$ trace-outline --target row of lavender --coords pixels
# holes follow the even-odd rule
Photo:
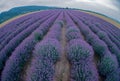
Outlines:
[[[50,29],[49,31],[42,41],[37,43],[33,52],[33,56],[31,56],[35,59],[32,60],[31,66],[27,73],[27,76],[26,81],[54,81],[55,67],[56,62],[60,59],[61,49],[62,51],[60,42],[61,38],[61,31],[64,23],[63,22],[63,14],[61,11],[61,13],[56,20],[53,25]]]
[[[41,19],[31,25],[16,36],[6,45],[5,46],[0,52],[0,69],[2,73],[1,76],[2,81],[20,81],[21,76],[21,72],[24,67],[25,64],[30,57],[31,55],[31,53],[36,43],[42,39],[45,34],[46,34],[53,23],[57,17],[59,15],[60,11],[52,11],[48,13],[48,11],[44,12],[45,16],[46,15],[52,12],[52,14],[45,17],[42,17],[41,15]],[[38,35],[39,35],[39,37],[37,36],[36,38],[36,32],[37,34]],[[7,59],[7,63],[6,61]]]
[[[23,28],[30,26],[32,24],[38,20],[36,19],[40,19],[40,16],[41,18],[43,14],[43,17],[45,12],[40,13],[42,12],[39,13],[31,14],[24,17],[19,18],[10,23],[9,23],[3,27],[0,28],[0,38],[1,36],[0,44],[2,41],[3,40],[10,35],[12,35],[10,34],[14,31],[19,32],[21,32]],[[17,32],[16,34],[18,34]],[[49,11],[49,13],[50,13],[50,12]],[[35,16],[34,17],[34,15],[35,15]]]
[[[94,27],[94,31],[95,29],[97,33],[97,28],[101,30],[102,31],[103,31],[108,35],[111,40],[112,41],[116,44],[119,49],[120,49],[120,41],[119,43],[120,39],[120,29],[119,29],[111,24],[99,18],[83,13],[84,14],[80,15],[82,13],[76,12],[74,12],[74,15],[76,13],[76,15],[78,15],[82,22],[87,25]]]
[[[39,26],[39,24],[43,22],[43,21],[47,19],[47,16],[46,18],[42,18],[42,19],[40,18],[44,15],[41,14],[40,13],[40,17],[35,17],[38,15],[34,15],[36,16],[34,17],[30,20],[28,20],[22,24],[17,28],[17,27],[13,25],[12,27],[13,27],[17,30],[8,29],[7,33],[8,32],[11,31],[13,32],[8,34],[10,35],[6,35],[8,36],[4,39],[5,40],[1,42],[0,45],[0,49],[1,51],[4,47],[5,46],[11,41],[9,40],[13,40],[13,38],[17,37],[19,35],[23,32],[26,32],[25,35],[26,35],[25,37],[24,35],[24,39],[30,32],[30,30],[30,28],[32,32],[33,28],[30,27],[34,27],[37,26],[35,27]],[[46,12],[42,13],[44,14]],[[2,32],[2,33],[6,34],[3,32]],[[10,25],[6,25],[8,26]],[[28,31],[29,31],[29,33],[28,33]],[[49,15],[49,17],[50,17],[50,16]],[[13,23],[14,23],[14,22],[13,21]],[[3,26],[3,28],[4,28],[4,27]],[[10,27],[8,27],[8,28],[9,28]],[[2,38],[1,37],[1,39],[2,39]]]
[[[67,27],[66,30],[66,37],[68,41],[67,50],[67,57],[69,61],[71,66],[69,67],[71,68],[70,73],[70,81],[98,81],[98,74],[97,70],[93,61],[93,58],[94,52],[91,46],[84,40],[82,35],[75,23],[73,21],[67,13],[66,14]]]
[[[0,71],[3,67],[4,63],[14,50],[25,38],[31,34],[31,31],[32,33],[34,29],[35,30],[38,26],[39,28],[40,22],[38,22],[34,24],[24,30],[15,36],[11,38],[12,39],[6,42],[8,43],[4,44],[5,46],[4,48],[3,46],[0,52]],[[41,24],[44,20],[45,22],[45,19],[41,20],[38,21],[41,21]],[[13,32],[12,35],[14,32],[13,30]],[[7,41],[7,36],[6,39]],[[5,42],[4,40],[3,42]],[[47,18],[46,17],[46,19],[47,19]],[[37,23],[38,23],[38,24],[37,25]],[[9,39],[9,36],[8,37]]]
[[[95,55],[96,53],[99,57],[97,65],[98,66],[98,70],[101,76],[103,76],[105,79],[105,81],[118,81],[120,80],[119,75],[119,71],[120,59],[119,61],[120,57],[120,51],[119,49],[109,37],[108,35],[107,37],[107,33],[106,33],[100,29],[98,28],[100,27],[95,27],[94,24],[90,23],[84,23],[88,20],[80,17],[78,13],[76,15],[74,11],[74,16],[72,11],[71,13],[73,14],[70,14],[75,22],[78,24],[80,30],[84,36],[86,40],[93,48],[95,52]],[[87,18],[89,19],[89,15]]]

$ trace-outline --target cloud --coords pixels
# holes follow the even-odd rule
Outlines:
[[[113,4],[113,0],[72,0],[67,3],[71,4],[75,4],[76,2],[80,4],[81,3],[83,2],[87,4],[90,4],[95,5],[93,4],[99,5],[95,7],[103,6],[108,8],[113,9],[118,11],[120,9],[115,5]],[[114,2],[115,2],[115,1],[114,0]]]
[[[14,7],[21,6],[35,5],[46,6],[53,6],[62,7],[77,8],[87,10],[89,10],[105,14],[105,15],[112,16],[115,20],[115,18],[119,20],[120,20],[120,15],[119,17],[120,11],[120,1],[118,0],[0,0],[0,12],[2,12],[10,9]]]
[[[0,3],[0,12],[7,10],[13,7],[19,6],[32,5],[41,5],[50,6],[67,7],[65,6],[71,7],[75,7],[80,8],[83,3],[85,4],[85,6],[93,5],[97,5],[97,7],[104,6],[104,7],[116,10],[118,10],[120,9],[111,2],[116,0],[1,0]]]
[[[101,5],[105,6],[112,9],[119,11],[119,8],[115,5],[113,4],[112,0],[96,0],[96,4],[97,3]]]

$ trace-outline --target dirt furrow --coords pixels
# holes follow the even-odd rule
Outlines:
[[[62,50],[63,48],[62,53],[60,59],[56,64],[55,67],[55,81],[69,81],[69,76],[70,72],[69,74],[70,70],[70,66],[68,61],[66,57],[66,40],[65,33],[66,29],[65,31],[66,24],[65,24],[62,29],[62,33],[61,38]]]

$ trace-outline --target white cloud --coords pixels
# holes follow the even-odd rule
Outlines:
[[[14,7],[21,6],[35,5],[46,6],[51,6],[64,7],[77,8],[81,9],[94,11],[97,12],[102,13],[115,19],[118,19],[120,22],[120,15],[119,17],[120,11],[119,1],[120,2],[119,0],[0,0],[0,12],[2,12],[10,9]]]
[[[85,2],[87,4],[98,4],[99,7],[100,5],[108,8],[113,9],[118,11],[119,9],[119,8],[111,2],[114,0],[72,0],[67,3],[68,5],[68,3],[71,4],[77,2],[78,3]]]
[[[74,0],[77,2],[94,2],[96,0]]]
[[[95,2],[99,4],[107,7],[118,11],[120,9],[114,5],[111,0],[95,0]]]
[[[97,7],[103,6],[110,9],[117,10],[118,12],[119,8],[115,6],[115,5],[111,2],[115,0],[0,0],[0,11],[4,11],[9,9],[13,7],[19,6],[30,5],[44,5],[48,6],[46,5],[51,6],[55,6],[66,7],[66,6],[70,7],[74,7],[81,8],[81,6],[79,5],[85,4],[85,6],[88,5],[97,5]]]

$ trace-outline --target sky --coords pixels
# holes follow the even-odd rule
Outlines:
[[[116,20],[120,21],[120,14],[119,16],[120,12],[120,0],[0,0],[0,12],[6,11],[14,7],[21,6],[35,5],[44,6],[52,6],[63,7],[76,8],[81,9],[94,11],[99,13],[103,13],[105,15],[112,17],[114,19],[118,19]]]

